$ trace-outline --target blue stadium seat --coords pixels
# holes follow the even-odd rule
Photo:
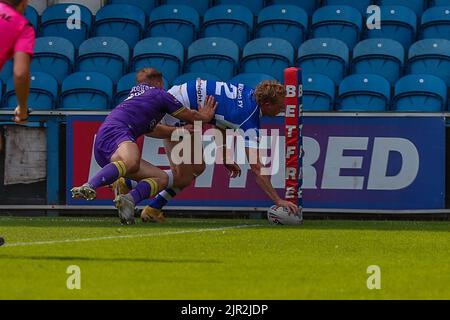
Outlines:
[[[3,82],[0,78],[0,109],[4,107],[3,104]]]
[[[156,37],[152,38],[148,38],[140,41],[134,49],[133,64],[135,70],[138,70],[142,68],[151,66],[162,72],[169,82],[171,82],[181,73],[184,59],[184,49],[181,43],[174,39],[162,37]]]
[[[393,110],[400,112],[420,111],[423,112],[439,112],[446,111],[447,101],[447,87],[444,81],[437,77],[431,75],[421,74],[409,75],[402,78],[395,84],[395,93],[393,101]]]
[[[169,37],[178,40],[186,49],[196,38],[196,36],[199,26],[200,17],[196,10],[191,7],[183,5],[163,5],[153,10],[150,17],[150,25],[147,34],[150,37]]]
[[[232,41],[228,39],[216,37],[210,37],[201,39],[200,39],[191,44],[188,49],[188,59],[186,65],[186,72],[195,72],[210,73],[226,81],[230,79],[234,76],[239,60],[239,47]]]
[[[390,101],[391,91],[391,87],[388,81],[384,78],[378,75],[366,74],[359,74],[357,75],[351,75],[342,80],[339,87],[339,100],[336,106],[336,110],[341,111],[351,111],[355,112],[362,111],[378,111],[383,112],[388,110]]]
[[[358,43],[354,49],[352,62],[353,66],[353,72],[357,74],[376,74],[384,77],[393,85],[401,75],[403,70],[405,51],[402,45],[397,41],[389,39],[368,39]]]
[[[29,5],[28,5],[25,11],[25,16],[28,20],[33,26],[36,33],[36,34],[38,33],[39,21],[39,15],[36,9]]]
[[[450,84],[450,41],[443,39],[426,39],[417,42],[410,47],[409,54],[409,69],[411,74],[431,74],[439,77],[445,81],[448,87]]]
[[[332,111],[333,109],[336,93],[335,83],[328,77],[324,75],[320,74],[303,74],[303,105],[305,111]]]
[[[311,30],[314,38],[335,38],[345,42],[350,49],[351,49],[355,46],[359,39],[362,27],[362,16],[357,9],[347,6],[342,5],[338,6],[326,6],[319,9],[313,14]]]
[[[113,81],[115,83],[127,72],[129,56],[129,48],[126,42],[118,38],[110,37],[95,37],[87,40],[81,44],[77,61],[77,67],[79,71],[99,72],[108,75]]]
[[[450,40],[450,4],[447,6],[437,7],[433,7],[425,11],[422,16],[421,24],[420,28],[421,32],[421,38],[426,39],[434,38],[439,39],[445,39]]]
[[[421,0],[378,0],[378,4],[381,6],[402,6],[407,7],[414,11],[416,15],[420,17],[426,7],[427,3],[427,1]]]
[[[113,106],[117,106],[127,98],[132,88],[132,87],[136,85],[136,74],[137,73],[133,72],[122,77],[119,81],[117,85],[116,93],[114,96],[114,101]],[[168,84],[167,80],[163,77],[164,87],[165,90],[169,89],[168,88]]]
[[[35,52],[32,60],[31,67],[31,72],[46,72],[54,76],[59,83],[69,74],[72,72],[75,58],[75,49],[72,43],[66,39],[58,37],[42,37],[36,39],[35,48]]]
[[[248,8],[237,5],[220,5],[210,8],[205,14],[202,26],[201,27],[201,32],[203,37],[221,37],[229,39],[235,42],[240,47],[242,47],[249,41],[251,33],[253,29],[253,20],[254,18],[252,13]]]
[[[13,60],[11,59],[6,62],[3,67],[1,71],[0,69],[0,80],[2,80],[5,84],[13,75]]]
[[[130,48],[134,47],[138,41],[142,38],[146,24],[146,16],[143,10],[136,6],[125,4],[111,4],[113,5],[108,5],[99,10],[96,16],[95,27],[95,36],[106,36],[119,38],[125,41]]]
[[[340,6],[343,5],[350,6],[358,10],[362,15],[366,14],[367,10],[367,8],[371,5],[372,1],[373,0],[323,0],[322,3],[323,6],[334,5]]]
[[[157,4],[155,0],[110,0],[109,3],[114,4],[131,4],[137,6],[143,10],[147,15],[150,15],[151,11],[155,8]]]
[[[173,85],[178,85],[194,80],[199,79],[213,81],[224,81],[215,75],[208,73],[197,73],[193,72],[195,73],[187,73],[183,74],[178,77],[173,81]]]
[[[265,73],[273,77],[279,81],[283,81],[284,69],[293,65],[294,57],[294,49],[288,41],[277,38],[260,38],[251,41],[244,47],[243,52],[241,72],[246,73]]]
[[[440,6],[449,6],[450,4],[450,0],[430,0],[430,4],[429,7]]]
[[[47,8],[43,13],[41,17],[41,36],[53,36],[66,38],[72,42],[77,49],[82,42],[86,40],[89,36],[92,20],[92,14],[89,9],[84,6],[76,4],[77,5],[65,4],[57,4]],[[79,13],[80,20],[79,29],[74,14],[76,14]],[[69,24],[72,28],[67,28]]]
[[[294,48],[298,48],[306,37],[308,29],[308,15],[302,8],[290,5],[275,5],[264,8],[259,14],[257,20],[256,35],[258,37],[277,37],[289,41]]]
[[[59,107],[60,109],[71,110],[108,110],[109,108],[113,90],[113,84],[110,78],[103,74],[95,72],[77,72],[70,75],[63,81],[61,91],[61,97]]]
[[[200,16],[203,16],[208,9],[212,3],[212,0],[162,0],[161,3],[164,4],[170,4],[181,5],[179,4],[187,5],[194,8],[198,12]]]
[[[321,39],[312,39],[307,41],[299,47],[298,54],[297,65],[301,67],[303,71],[308,74],[312,74],[317,73],[326,75],[332,79],[337,85],[346,74],[349,61],[349,50],[345,43],[337,39],[323,38]]]
[[[229,82],[232,83],[240,83],[251,88],[256,88],[257,85],[261,82],[267,80],[276,80],[275,78],[269,75],[262,73],[242,73],[232,78]]]
[[[416,36],[417,24],[417,17],[413,11],[407,7],[397,6],[383,6],[381,9],[381,15],[382,27],[378,29],[367,30],[367,38],[388,38],[400,42],[406,51],[414,41]]]
[[[312,15],[318,6],[320,1],[318,0],[301,0],[303,1],[295,0],[268,0],[267,3],[275,5],[279,4],[284,5],[295,5],[300,7],[305,10],[308,14],[308,15]]]
[[[28,100],[29,106],[34,110],[50,110],[54,108],[55,104],[55,100],[58,95],[58,84],[55,78],[49,74],[41,72],[32,72],[31,75],[30,88]],[[17,104],[17,99],[14,86],[14,79],[12,78],[8,81],[5,96],[5,108],[10,109],[16,108]]]
[[[217,5],[240,5],[245,6],[256,16],[261,11],[264,6],[264,0],[248,0],[244,1],[240,0],[216,0],[215,3]]]

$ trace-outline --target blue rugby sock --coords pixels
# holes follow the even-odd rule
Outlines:
[[[176,196],[176,194],[181,190],[174,188],[167,188],[159,193],[155,198],[151,200],[149,206],[155,209],[162,209],[172,198]]]

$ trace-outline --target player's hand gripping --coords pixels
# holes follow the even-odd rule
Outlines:
[[[275,204],[280,207],[284,207],[288,209],[289,213],[289,214],[293,214],[298,215],[299,213],[299,209],[296,205],[291,202],[285,200],[279,199]]]
[[[27,107],[25,107],[17,106],[15,109],[14,116],[13,120],[18,124],[23,124],[27,122],[29,115],[29,111]]]
[[[198,112],[202,115],[203,119],[203,122],[209,122],[213,120],[218,104],[215,100],[213,96],[207,96],[203,107],[202,108],[199,104],[198,108]]]

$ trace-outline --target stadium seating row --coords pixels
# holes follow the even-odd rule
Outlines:
[[[296,56],[292,46],[283,39],[273,38],[262,38],[253,40],[245,46],[241,59],[238,46],[230,40],[222,38],[205,38],[197,40],[189,47],[186,59],[182,44],[175,39],[159,37],[149,38],[140,41],[135,47],[131,56],[128,45],[120,39],[112,37],[96,37],[83,41],[77,55],[74,46],[64,38],[54,37],[43,37],[37,39],[31,70],[35,72],[47,72],[54,76],[59,83],[73,71],[101,72],[110,77],[115,85],[123,75],[150,66],[162,71],[170,85],[175,78],[184,72],[200,72],[213,74],[223,81],[229,81],[240,69],[240,73],[265,73],[282,82],[284,68],[294,65],[300,66],[307,73],[318,73],[326,75],[332,79],[337,86],[348,73],[363,74],[377,74],[384,77],[392,84],[404,74],[430,74],[442,78],[450,87],[450,41],[442,39],[427,39],[418,41],[412,45],[406,58],[404,50],[400,43],[389,39],[371,39],[363,40],[355,46],[352,56],[346,44],[336,39],[327,38],[311,39],[301,45]],[[8,62],[0,76],[1,80],[6,81],[12,76],[12,62]]]
[[[304,107],[306,111],[322,111],[383,112],[390,111],[413,112],[417,111],[426,112],[436,112],[447,111],[447,86],[440,78],[430,75],[409,75],[402,78],[395,84],[393,97],[391,93],[391,86],[388,80],[378,75],[370,74],[349,75],[340,83],[337,94],[333,81],[325,75],[319,74],[304,74]],[[121,78],[114,95],[114,87],[110,78],[98,72],[76,72],[64,79],[60,89],[55,78],[48,74],[41,72],[32,73],[29,103],[36,110],[51,110],[57,108],[61,110],[108,110],[124,100],[135,83],[135,74],[131,73]],[[253,87],[260,81],[273,78],[264,74],[241,74],[230,81],[234,83],[243,83]],[[17,104],[13,81],[11,78],[7,84],[2,105],[7,109],[13,109]],[[199,77],[210,80],[218,80],[214,75],[189,73],[175,80],[176,85]],[[0,80],[0,95],[2,90]],[[165,85],[167,90],[167,81]]]
[[[101,8],[94,17],[87,7],[80,5],[76,8],[61,3],[47,8],[40,17],[35,9],[30,6],[25,14],[41,36],[59,36],[67,38],[78,48],[82,42],[92,36],[112,36],[120,38],[133,48],[139,40],[148,37],[169,37],[177,39],[185,48],[198,38],[211,37],[222,37],[232,40],[241,48],[253,38],[268,37],[279,37],[288,41],[296,50],[305,39],[316,38],[335,38],[345,42],[351,50],[359,40],[366,38],[388,38],[398,41],[407,49],[416,39],[440,38],[450,40],[450,5],[444,6],[432,7],[425,11],[421,17],[421,22],[418,27],[416,13],[406,6],[381,6],[382,29],[367,29],[364,21],[366,16],[364,9],[372,2],[368,0],[350,1],[339,1],[324,1],[328,4],[353,3],[353,7],[346,5],[329,5],[321,7],[314,12],[310,23],[308,13],[300,7],[293,5],[275,5],[267,7],[258,12],[256,22],[252,12],[243,5],[218,5],[207,10],[201,22],[198,12],[193,8],[184,4],[164,5],[154,8],[148,17],[144,11],[135,5],[115,2]],[[73,23],[73,28],[67,28],[67,20],[79,11],[81,20],[79,24]]]
[[[240,0],[108,0],[30,0],[30,4],[41,13],[49,6],[59,3],[67,3],[76,2],[87,7],[95,14],[103,6],[107,3],[130,3],[137,6],[149,14],[156,6],[167,4],[185,4],[195,8],[202,17],[208,9],[216,5],[225,4],[227,5],[234,4],[244,5],[256,15],[262,8],[275,4],[294,5],[301,7],[309,14],[313,13],[317,8],[327,5],[346,5],[351,6],[363,13],[366,11],[367,6],[372,4],[381,5],[400,5],[408,7],[420,16],[423,11],[430,7],[449,5],[450,0],[248,0],[244,1]]]

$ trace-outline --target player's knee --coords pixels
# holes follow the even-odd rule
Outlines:
[[[127,173],[129,174],[133,174],[139,171],[140,167],[140,161],[132,160],[133,161],[129,161],[125,162],[125,165],[127,169]]]

